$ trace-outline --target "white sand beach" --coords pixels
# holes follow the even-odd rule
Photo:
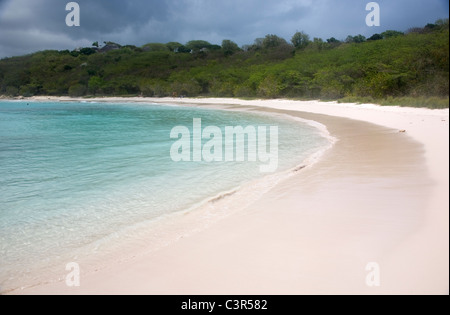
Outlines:
[[[63,281],[10,292],[14,294],[277,294],[449,294],[449,110],[436,110],[365,105],[326,103],[315,101],[213,99],[101,98],[87,101],[100,101],[193,104],[197,106],[249,107],[271,112],[282,112],[324,124],[338,141],[316,164],[299,171],[281,182],[254,202],[205,227],[155,251],[132,255],[130,259],[110,263],[94,272],[85,274],[81,265],[81,287],[69,288]],[[366,266],[373,261],[380,266],[380,287],[368,287]],[[187,215],[176,224],[191,224],[195,217]],[[68,98],[34,97],[34,100],[72,100]]]

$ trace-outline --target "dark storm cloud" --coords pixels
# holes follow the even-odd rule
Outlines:
[[[289,40],[295,31],[302,30],[314,37],[328,38],[333,36],[342,39],[351,34],[355,35],[360,33],[367,36],[388,29],[405,30],[413,26],[422,26],[439,18],[448,18],[448,0],[380,0],[382,26],[378,28],[370,28],[365,25],[365,7],[369,0],[205,0],[77,0],[81,8],[81,26],[69,28],[65,24],[67,0],[0,0],[0,57],[23,54],[43,49],[72,49],[76,47],[89,45],[94,41],[114,41],[124,44],[142,45],[149,42],[187,41],[194,39],[202,39],[219,44],[224,39],[232,39],[241,45],[251,43],[255,38],[263,37],[267,34],[276,34]]]
[[[81,6],[82,27],[76,29],[78,32],[70,32],[71,28],[68,28],[65,24],[65,18],[68,13],[65,9],[66,4],[71,1],[53,0],[15,0],[9,2],[5,8],[7,12],[0,13],[0,25],[6,29],[38,29],[52,32],[53,33],[67,33],[76,38],[92,34],[110,33],[119,32],[127,27],[141,27],[146,24],[149,20],[156,19],[163,20],[167,19],[167,5],[165,1],[155,0],[135,0],[131,1],[115,0],[104,0],[100,1],[84,0],[75,1]]]
[[[66,4],[71,1],[53,0],[14,0],[14,1],[0,1],[0,57],[25,53],[43,49],[60,49],[67,48],[71,49],[83,45],[89,45],[94,40],[101,40],[136,41],[135,35],[140,32],[152,21],[158,21],[162,22],[168,19],[167,1],[153,0],[136,0],[132,1],[114,0],[103,1],[81,0],[76,1],[81,7],[81,27],[67,27],[65,23],[66,16],[69,12],[65,10]]]
[[[278,1],[276,6],[274,1],[246,0],[213,1],[201,0],[197,1],[183,0],[179,0],[173,8],[172,15],[175,23],[178,27],[175,35],[182,41],[187,41],[194,38],[197,39],[203,38],[220,44],[220,41],[225,38],[232,39],[240,43],[251,43],[256,37],[260,37],[270,33],[282,33],[287,21],[299,21],[307,16],[311,10],[309,6],[309,1],[288,1],[284,0]]]

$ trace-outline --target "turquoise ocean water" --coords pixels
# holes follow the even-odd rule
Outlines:
[[[329,143],[316,128],[297,121],[251,112],[237,112],[186,107],[133,104],[78,103],[0,102],[0,293],[22,286],[33,285],[39,279],[36,275],[48,272],[61,262],[91,254],[82,250],[102,240],[107,240],[113,233],[116,237],[130,232],[130,228],[139,223],[151,222],[165,215],[187,209],[206,199],[239,186],[264,175],[259,172],[260,162],[173,162],[170,156],[170,149],[175,140],[170,139],[171,128],[181,125],[192,128],[193,118],[201,118],[203,126],[213,125],[223,128],[227,126],[279,126],[279,172],[294,167]]]

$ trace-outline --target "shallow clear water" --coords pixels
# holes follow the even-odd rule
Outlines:
[[[172,127],[182,125],[192,129],[193,118],[201,118],[203,126],[215,125],[223,129],[227,126],[279,126],[279,171],[294,167],[310,155],[329,143],[315,128],[298,122],[251,112],[238,112],[182,107],[150,105],[83,103],[44,103],[0,102],[0,292],[14,287],[13,283],[17,283],[54,261],[93,243],[126,229],[140,222],[151,221],[163,215],[183,210],[206,199],[264,175],[259,172],[260,162],[178,162],[173,162],[170,155],[170,149],[175,140],[169,138]]]

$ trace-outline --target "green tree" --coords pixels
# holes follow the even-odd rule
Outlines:
[[[319,51],[323,49],[325,44],[323,40],[320,38],[314,38],[312,44],[310,45],[312,45],[314,49],[319,50]]]
[[[276,98],[280,96],[281,89],[281,85],[278,79],[271,75],[269,76],[268,76],[260,83],[258,92],[260,96],[268,98]]]
[[[346,40],[347,43],[362,43],[366,41],[366,37],[360,34],[361,35],[353,36],[349,35]]]
[[[89,92],[95,95],[101,88],[103,84],[103,80],[99,77],[98,76],[94,76],[89,79],[88,88]]]
[[[362,43],[366,41],[366,37],[360,34],[354,37],[354,42],[357,43]]]
[[[446,19],[440,19],[435,22],[435,23],[440,29],[447,30],[449,29],[449,20],[448,18]]]
[[[311,42],[310,39],[309,35],[303,32],[296,32],[293,36],[291,40],[291,41],[295,48],[299,49],[303,49],[307,47],[310,43]]]
[[[327,40],[327,45],[326,47],[330,48],[334,48],[339,46],[340,44],[341,46],[341,41],[340,41],[333,37],[332,37],[328,39]]]
[[[190,53],[191,51],[191,49],[189,49],[185,46],[183,45],[179,47],[175,50],[175,52],[180,53]]]
[[[21,87],[19,93],[20,95],[25,97],[29,97],[33,96],[37,94],[38,88],[37,86],[32,84],[28,84]]]
[[[87,90],[86,86],[85,86],[81,84],[76,84],[71,86],[70,87],[68,91],[69,95],[69,96],[74,97],[78,97],[83,96],[85,95]]]
[[[370,41],[382,40],[384,37],[380,34],[375,34],[373,35],[369,38],[367,39]]]
[[[167,45],[159,43],[149,43],[141,47],[145,51],[153,51],[151,52],[160,51],[168,51],[169,49]]]
[[[263,48],[263,44],[265,39],[263,38],[256,38],[254,41],[253,47],[256,49],[261,49]]]
[[[393,30],[388,30],[386,31],[381,34],[384,39],[400,36],[403,36],[404,34],[405,33]]]
[[[13,97],[18,95],[19,91],[20,90],[16,87],[12,86],[8,86],[5,91],[5,95],[9,96],[13,96]]]
[[[223,52],[226,56],[230,56],[234,54],[240,50],[240,49],[236,43],[230,40],[223,40],[222,44],[222,48]]]
[[[166,46],[170,51],[174,52],[178,50],[179,48],[183,46],[181,43],[177,42],[170,42],[166,44]]]
[[[89,48],[83,48],[80,50],[80,54],[88,56],[96,53],[97,51],[95,49]]]
[[[268,49],[275,48],[282,46],[288,46],[288,44],[285,39],[281,38],[276,35],[269,34],[268,36],[267,34],[263,41],[262,46],[264,49]]]
[[[198,51],[204,48],[208,48],[208,47],[212,46],[209,42],[202,40],[193,40],[186,43],[185,47],[188,49],[195,51]]]
[[[438,27],[438,25],[430,23],[426,25],[425,28],[426,30],[431,31],[436,30]]]
[[[328,39],[327,40],[327,41],[329,44],[340,43],[340,41],[333,37],[332,37]]]

